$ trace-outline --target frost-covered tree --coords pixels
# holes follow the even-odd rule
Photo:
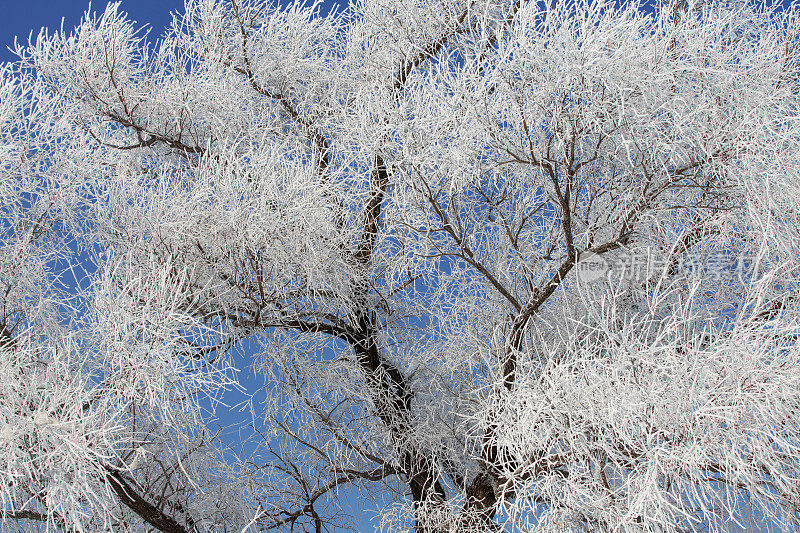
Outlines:
[[[352,525],[340,494],[376,509],[381,530],[432,532],[539,531],[663,532],[730,529],[751,514],[766,528],[795,529],[800,518],[800,313],[798,302],[800,255],[800,10],[735,0],[673,0],[647,5],[634,1],[362,0],[323,16],[319,4],[279,6],[255,0],[190,0],[156,44],[114,4],[72,32],[41,33],[0,70],[0,510],[4,530],[215,532],[334,530]]]

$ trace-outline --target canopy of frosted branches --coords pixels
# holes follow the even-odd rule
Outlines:
[[[374,527],[386,532],[637,532],[795,530],[800,524],[800,120],[800,21],[798,8],[747,0],[630,0],[360,0],[325,13],[319,4],[273,4],[255,0],[188,0],[163,36],[150,35],[114,2],[70,31],[44,32],[15,50],[19,59],[0,68],[0,519],[8,531],[212,533],[359,529],[355,508],[371,510]]]

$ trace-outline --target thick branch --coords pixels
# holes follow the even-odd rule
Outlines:
[[[575,254],[568,256],[551,278],[547,284],[534,290],[532,296],[519,312],[513,322],[508,344],[506,358],[503,371],[504,385],[509,390],[514,382],[514,373],[516,369],[516,354],[521,350],[525,327],[532,316],[547,300],[555,291],[575,264],[576,259]]]
[[[99,142],[107,146],[122,150],[151,146],[156,142],[160,142],[184,155],[194,154],[198,155],[202,155],[206,153],[205,149],[199,146],[194,146],[188,145],[179,140],[170,138],[164,135],[153,132],[129,119],[124,117],[113,111],[106,114],[110,118],[121,125],[133,129],[141,139],[137,144],[125,146],[119,146],[107,143],[101,140],[93,134],[92,135]],[[147,135],[148,139],[144,139],[143,135]]]
[[[53,513],[49,520],[47,514],[29,510],[24,510],[14,511],[4,510],[0,512],[0,519],[23,520],[30,520],[40,522],[47,522],[51,520],[58,530],[66,532],[67,528],[65,523],[62,517],[56,513]]]
[[[377,239],[380,221],[381,210],[381,206],[388,183],[388,173],[384,161],[380,155],[376,155],[373,169],[370,176],[370,186],[371,192],[370,199],[365,209],[365,218],[360,242],[354,258],[361,263],[368,263],[371,258],[375,243]]]
[[[469,10],[469,6],[462,11],[458,18],[454,29],[450,32],[443,35],[438,39],[430,42],[419,51],[415,56],[410,59],[404,59],[396,72],[394,86],[396,96],[403,89],[408,78],[414,68],[420,65],[437,54],[447,43],[451,37],[461,31],[461,25],[465,19]]]
[[[187,528],[142,497],[117,469],[107,467],[107,481],[118,497],[120,502],[130,509],[151,526],[165,533],[194,533],[195,527]]]

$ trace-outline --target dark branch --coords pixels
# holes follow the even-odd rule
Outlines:
[[[121,502],[151,526],[165,533],[193,533],[197,530],[193,525],[188,528],[184,526],[174,518],[166,514],[156,506],[148,502],[125,478],[123,473],[110,467],[106,467],[107,481]]]

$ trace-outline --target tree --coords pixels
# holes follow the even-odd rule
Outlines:
[[[0,498],[5,527],[74,531],[332,531],[349,523],[335,501],[339,490],[377,501],[383,530],[444,531],[722,531],[751,511],[775,528],[796,528],[800,517],[800,326],[797,297],[800,256],[800,140],[796,8],[721,0],[615,4],[607,1],[369,1],[321,15],[319,4],[278,6],[255,0],[190,0],[155,47],[115,3],[70,33],[38,34],[0,73],[1,242],[0,255]]]

